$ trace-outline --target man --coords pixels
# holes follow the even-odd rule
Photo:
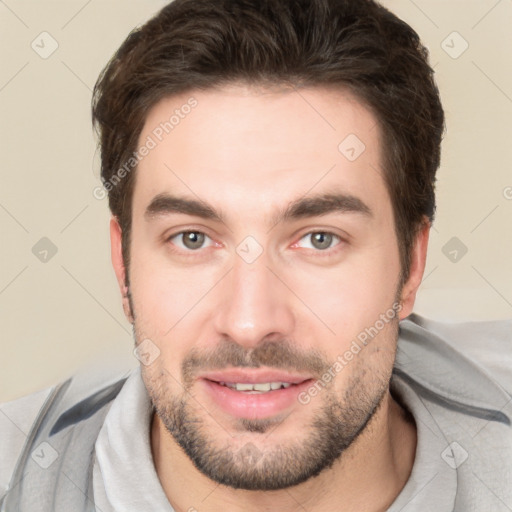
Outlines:
[[[505,348],[511,322],[453,327],[427,321],[411,313],[423,275],[429,232],[435,209],[434,186],[445,119],[426,52],[412,29],[374,1],[311,0],[307,1],[175,0],[145,25],[131,33],[101,75],[94,92],[93,117],[100,134],[103,185],[109,195],[113,265],[123,298],[124,310],[133,327],[140,366],[125,378],[94,384],[79,376],[40,394],[3,406],[6,417],[34,410],[31,430],[24,442],[3,447],[7,482],[1,510],[198,511],[317,510],[370,511],[475,511],[512,509],[511,377],[507,370],[492,376],[484,362],[476,362],[453,346],[454,340],[467,339]],[[4,428],[4,439],[16,437],[14,426]]]

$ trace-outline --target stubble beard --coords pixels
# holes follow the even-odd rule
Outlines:
[[[363,357],[361,363],[356,366],[348,382],[342,397],[337,396],[334,386],[326,387],[311,402],[316,408],[314,416],[300,432],[294,431],[294,440],[278,441],[280,421],[284,423],[287,419],[239,419],[235,421],[235,431],[250,440],[242,444],[225,430],[190,396],[188,387],[192,386],[193,377],[183,377],[185,391],[177,394],[169,390],[168,383],[173,380],[165,371],[143,368],[143,378],[154,409],[166,429],[199,471],[215,482],[237,489],[267,491],[283,489],[301,484],[331,467],[365,430],[380,408],[389,389],[391,370],[368,376],[368,370],[362,363]],[[278,347],[287,345],[271,344],[261,349],[267,359],[276,362],[276,367],[284,359],[290,360]],[[256,350],[250,358],[258,359]],[[398,338],[398,321],[395,334]],[[271,443],[274,435],[277,442]],[[273,349],[278,350],[274,358]]]

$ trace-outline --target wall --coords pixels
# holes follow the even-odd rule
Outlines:
[[[0,1],[0,55],[0,133],[2,152],[0,199],[1,258],[0,273],[0,320],[1,324],[0,401],[10,399],[51,384],[85,367],[135,365],[130,325],[125,321],[110,264],[107,203],[92,196],[99,183],[95,143],[90,124],[90,92],[101,69],[132,28],[143,22],[165,3],[161,1],[45,1]],[[417,302],[417,312],[430,317],[455,321],[503,318],[512,316],[512,152],[510,120],[512,113],[512,73],[510,64],[512,1],[480,0],[385,0],[385,5],[414,27],[429,48],[447,116],[448,128],[443,145],[442,165],[439,172],[437,221],[432,232],[425,278]]]

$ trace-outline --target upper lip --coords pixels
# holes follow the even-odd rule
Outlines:
[[[221,371],[207,372],[200,375],[199,378],[217,382],[232,383],[244,383],[253,384],[279,382],[298,384],[313,378],[309,375],[301,375],[297,373],[291,373],[283,371],[268,369],[231,369]]]

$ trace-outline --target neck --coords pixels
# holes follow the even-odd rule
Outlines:
[[[151,443],[155,467],[165,493],[176,512],[187,512],[196,511],[223,512],[227,509],[234,512],[244,512],[277,510],[288,512],[305,509],[312,512],[328,510],[337,510],[348,512],[364,510],[377,512],[387,510],[403,488],[409,477],[413,466],[417,440],[414,420],[393,398],[388,392],[377,411],[360,435],[333,465],[319,475],[300,485],[277,491],[249,491],[230,488],[216,483],[201,473],[176,443],[155,413],[151,428]]]

